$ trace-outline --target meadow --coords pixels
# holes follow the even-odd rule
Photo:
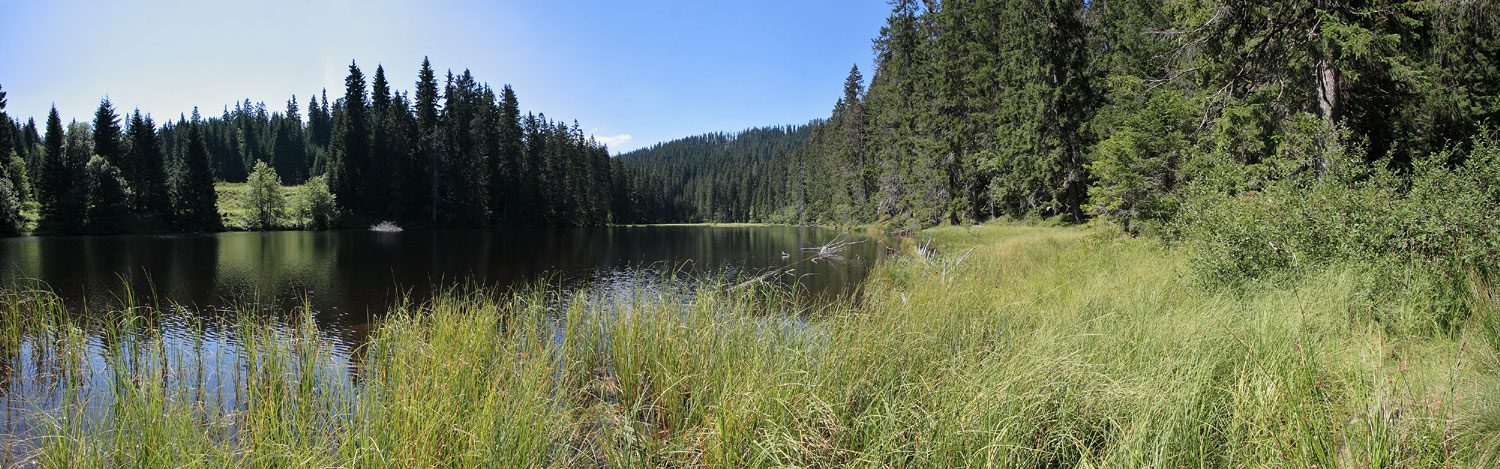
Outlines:
[[[517,292],[456,290],[425,303],[394,306],[346,363],[337,359],[306,312],[289,311],[275,319],[243,310],[185,337],[152,332],[168,316],[148,298],[126,298],[101,320],[80,319],[45,291],[11,290],[0,302],[0,344],[7,366],[50,370],[43,391],[61,406],[31,411],[38,425],[28,441],[13,441],[8,463],[58,467],[299,466],[423,467],[662,466],[1385,467],[1485,466],[1500,462],[1500,305],[1490,284],[1472,282],[1471,316],[1456,329],[1409,327],[1432,310],[1422,295],[1405,295],[1379,280],[1394,274],[1358,264],[1338,264],[1226,286],[1204,281],[1187,259],[1194,253],[1098,228],[998,226],[927,229],[933,243],[909,243],[878,267],[858,298],[811,308],[776,289],[722,285],[566,294],[540,286]],[[86,328],[111,330],[100,343],[84,343]],[[204,345],[233,337],[232,354]]]

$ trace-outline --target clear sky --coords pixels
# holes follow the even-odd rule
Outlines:
[[[304,110],[310,96],[327,87],[330,97],[341,96],[349,60],[357,60],[368,79],[380,63],[396,89],[411,92],[422,57],[428,55],[437,71],[470,69],[478,79],[497,88],[511,83],[524,111],[544,112],[553,119],[575,120],[618,152],[693,134],[774,124],[802,123],[829,115],[850,66],[857,63],[869,78],[873,40],[890,9],[884,1],[753,0],[749,1],[579,1],[551,0],[447,2],[249,0],[231,1],[58,1],[10,2],[0,22],[0,85],[8,94],[7,113],[17,118],[36,117],[40,126],[53,102],[64,119],[88,120],[106,94],[122,113],[138,107],[162,122],[199,107],[209,117],[246,98],[279,112],[293,93]]]

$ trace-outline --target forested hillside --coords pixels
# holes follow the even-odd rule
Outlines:
[[[1336,2],[1204,2],[1140,0],[894,1],[892,13],[875,41],[877,67],[866,89],[860,70],[852,70],[828,120],[813,127],[809,144],[774,156],[771,169],[758,159],[730,169],[705,150],[692,167],[693,158],[638,159],[662,176],[711,172],[789,175],[748,208],[732,198],[693,196],[687,199],[701,219],[743,212],[750,219],[815,222],[893,221],[902,226],[985,220],[997,216],[1103,216],[1137,232],[1176,218],[1191,187],[1231,195],[1309,176],[1324,182],[1330,172],[1392,170],[1408,175],[1429,165],[1450,169],[1464,160],[1484,126],[1500,113],[1500,12],[1495,3],[1451,0]],[[743,191],[745,180],[697,177],[715,186],[693,188],[695,194]]]
[[[642,218],[648,221],[728,221],[737,222],[776,219],[776,204],[783,197],[775,192],[783,189],[789,171],[785,165],[773,163],[779,156],[801,147],[821,128],[822,122],[814,122],[806,125],[753,128],[736,133],[715,133],[683,138],[626,153],[617,157],[629,182],[623,193],[637,197],[650,197],[660,194],[666,197],[654,204],[634,199],[629,205],[659,206],[663,211]]]

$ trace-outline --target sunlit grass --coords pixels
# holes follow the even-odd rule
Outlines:
[[[564,295],[541,288],[510,294],[453,291],[425,304],[397,307],[347,360],[329,348],[304,314],[285,322],[247,316],[167,338],[146,314],[119,314],[101,327],[74,323],[53,296],[34,292],[11,293],[0,310],[0,349],[16,364],[21,343],[45,343],[60,378],[50,390],[66,409],[46,412],[26,459],[49,466],[550,466],[569,465],[650,466],[1141,466],[1414,467],[1494,464],[1500,442],[1500,360],[1485,322],[1500,316],[1484,294],[1476,294],[1474,325],[1453,334],[1420,335],[1396,333],[1371,318],[1422,314],[1423,304],[1378,292],[1374,275],[1357,266],[1331,266],[1312,275],[1222,290],[1204,286],[1173,249],[1080,228],[995,227],[934,229],[936,254],[914,248],[876,268],[863,299],[812,311],[775,293],[704,285],[695,290],[652,288]],[[87,356],[109,356],[107,380],[86,384]],[[86,416],[80,399],[105,399],[107,412]],[[100,344],[84,344],[84,327],[108,328]],[[233,336],[232,354],[216,356],[209,345]]]
[[[239,183],[217,182],[215,186],[218,210],[226,228],[241,230],[249,229],[252,224],[252,212],[249,200],[249,183]],[[294,202],[300,198],[305,186],[301,185],[282,186],[282,194],[286,201],[284,213],[274,225],[278,228],[291,228],[304,226],[307,220],[299,215],[292,209]]]

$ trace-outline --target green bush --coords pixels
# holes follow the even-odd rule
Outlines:
[[[1305,170],[1241,192],[1219,190],[1213,183],[1204,183],[1183,192],[1184,209],[1175,226],[1174,238],[1195,247],[1196,264],[1212,282],[1235,283],[1277,275],[1310,272],[1335,263],[1354,262],[1393,273],[1384,278],[1409,294],[1414,290],[1430,293],[1434,324],[1447,329],[1463,318],[1470,276],[1495,274],[1494,259],[1500,258],[1500,223],[1493,210],[1500,202],[1500,151],[1489,133],[1477,138],[1473,151],[1459,159],[1445,153],[1417,160],[1410,171],[1389,171],[1384,162],[1366,163],[1339,153],[1324,155],[1327,171]]]
[[[329,190],[327,175],[310,178],[304,186],[301,197],[297,199],[295,208],[298,215],[309,229],[325,229],[332,228],[337,218],[338,214],[334,196]]]
[[[280,179],[275,170],[263,161],[258,161],[248,179],[248,198],[249,212],[246,217],[245,223],[249,228],[262,230],[278,228],[284,213],[285,201]]]
[[[12,187],[9,179],[0,178],[0,236],[13,236],[18,234],[21,227],[20,201]]]

